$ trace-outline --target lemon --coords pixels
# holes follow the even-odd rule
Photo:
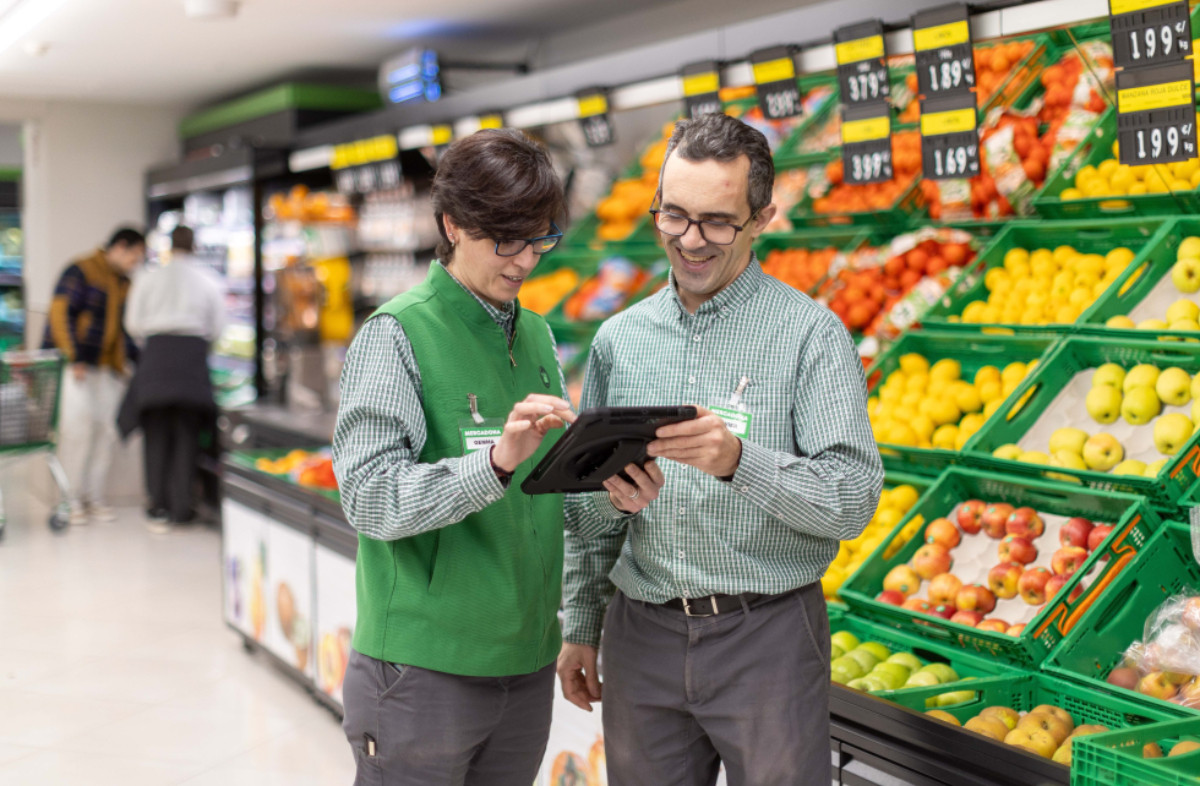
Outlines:
[[[1189,179],[1190,184],[1193,189],[1200,188],[1200,171],[1196,171],[1198,172],[1193,173]]]
[[[956,403],[951,402],[943,399],[943,400],[932,401],[926,412],[937,426],[956,423],[961,419],[962,414]]]
[[[1105,323],[1106,326],[1112,328],[1134,329],[1136,325],[1128,316],[1122,315],[1110,317]]]
[[[1020,264],[1028,264],[1030,254],[1025,249],[1017,248],[1013,248],[1006,253],[1004,259],[1004,269],[1011,271],[1014,266]]]
[[[1091,303],[1094,298],[1094,293],[1086,287],[1072,289],[1068,296],[1067,301],[1070,305],[1082,308]]]
[[[987,307],[987,302],[977,300],[972,302],[963,310],[962,316],[963,322],[974,323],[981,322],[980,315]]]
[[[1010,290],[1012,286],[1012,278],[1009,270],[1004,267],[995,267],[988,270],[984,278],[986,288],[990,291],[996,291],[1002,282],[1005,282]],[[1006,255],[1005,264],[1008,265],[1008,255]],[[1020,249],[1013,249],[1014,252]]]
[[[958,435],[958,427],[951,424],[947,424],[937,428],[932,437],[932,443],[935,448],[946,450],[954,450]]]
[[[1057,324],[1073,324],[1079,316],[1081,312],[1078,306],[1071,304],[1067,304],[1059,307],[1055,312],[1054,321]]]
[[[1135,256],[1134,252],[1130,249],[1126,247],[1119,247],[1113,249],[1106,254],[1104,258],[1104,265],[1107,270],[1123,270],[1134,260]]]
[[[1098,176],[1099,173],[1096,167],[1091,165],[1083,166],[1076,175],[1075,181],[1077,185],[1084,183]]]
[[[919,414],[910,421],[910,425],[916,435],[918,440],[929,440],[935,429],[935,425],[928,415],[923,414]]]
[[[1079,251],[1068,245],[1062,245],[1055,248],[1052,253],[1053,260],[1061,266],[1070,260],[1079,255]]]
[[[1113,157],[1119,160],[1119,141],[1114,141],[1111,148]]]
[[[1007,383],[1017,384],[1024,378],[1027,372],[1028,368],[1026,364],[1019,361],[1015,361],[1004,368],[1001,374],[1002,383]]]
[[[1001,321],[999,310],[997,307],[989,305],[981,312],[979,322],[985,324],[994,324]]]
[[[957,390],[954,395],[956,404],[962,412],[973,413],[979,412],[983,407],[984,403],[980,394],[973,386],[968,385]]]
[[[915,410],[923,399],[925,395],[923,391],[917,391],[906,391],[900,400],[899,406],[911,408]]]
[[[906,392],[923,392],[927,389],[929,381],[929,377],[927,373],[922,372],[918,372],[907,377],[905,385]]]
[[[889,532],[903,519],[904,512],[896,508],[887,508],[878,511],[877,515],[880,528]]]
[[[1044,278],[1052,280],[1057,273],[1060,267],[1053,258],[1048,259],[1043,257],[1035,259],[1031,262],[1031,270],[1035,278],[1039,279]]]
[[[892,425],[886,433],[886,439],[888,443],[901,446],[915,447],[917,443],[917,436],[911,427],[904,422],[899,422]],[[905,420],[911,420],[911,417]]]
[[[996,398],[986,404],[983,413],[986,418],[989,418],[1003,405],[1005,398]]]
[[[890,501],[891,505],[906,512],[917,502],[919,495],[915,487],[907,484],[902,484],[891,490],[890,497]]]
[[[1099,174],[1106,178],[1110,178],[1113,173],[1117,171],[1120,165],[1117,159],[1113,158],[1103,160],[1097,167],[1097,170]]]
[[[973,380],[977,387],[987,382],[992,381],[999,383],[1001,380],[1001,373],[1000,369],[992,365],[984,365],[976,373]]]
[[[1061,192],[1060,199],[1067,201],[1071,201],[1084,199],[1085,197],[1084,193],[1076,187],[1068,187]],[[1141,185],[1136,183],[1133,185]]]
[[[959,426],[960,430],[969,432],[972,434],[976,433],[986,422],[987,416],[981,413],[973,413],[965,416]]]
[[[922,373],[927,373],[929,369],[929,362],[921,355],[917,353],[909,353],[900,357],[899,361],[901,369],[905,374]]]
[[[1130,196],[1138,196],[1147,194],[1149,192],[1145,183],[1140,182],[1136,182],[1128,188],[1127,194]]]
[[[1128,192],[1131,187],[1138,182],[1137,178],[1130,167],[1125,165],[1120,165],[1109,177],[1110,187],[1116,192],[1124,194]]]
[[[931,379],[959,380],[961,376],[961,364],[956,360],[949,358],[943,358],[934,363],[929,373]]]

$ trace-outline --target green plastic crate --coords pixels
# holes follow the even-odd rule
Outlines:
[[[991,365],[1002,369],[1005,365],[1018,361],[1026,363],[1043,358],[1053,346],[1055,340],[1048,337],[1026,336],[1019,337],[978,335],[966,336],[959,334],[931,331],[906,332],[867,368],[868,390],[871,395],[900,365],[900,357],[910,353],[920,353],[932,364],[943,359],[958,360],[961,366],[963,379],[970,381],[983,366]],[[879,448],[886,468],[935,476],[948,466],[959,461],[958,451],[880,443]]]
[[[854,612],[954,646],[976,651],[1026,667],[1037,667],[1065,635],[1067,623],[1080,608],[1090,605],[1159,526],[1159,519],[1143,498],[1131,495],[1082,489],[1071,489],[1033,479],[1013,478],[952,467],[944,472],[885,541],[843,585],[840,595]],[[929,521],[949,516],[959,503],[972,499],[1032,507],[1041,513],[1065,516],[1081,516],[1097,521],[1114,523],[1114,531],[1054,598],[1047,602],[1018,637],[987,631],[884,603],[875,599],[883,589],[884,578],[893,567],[906,564],[924,543],[924,533]],[[892,540],[917,516],[924,521],[919,532],[888,559],[883,556]],[[1096,564],[1101,570],[1075,600],[1067,600]],[[1107,553],[1107,563],[1100,560]]]
[[[1095,690],[1178,714],[1200,717],[1200,710],[1187,708],[1106,683],[1107,675],[1123,661],[1123,654],[1130,645],[1143,638],[1145,623],[1160,605],[1181,592],[1200,590],[1200,566],[1192,552],[1190,526],[1169,522],[1162,527],[1114,579],[1106,593],[1096,599],[1092,605],[1070,619],[1067,635],[1045,663],[1045,671],[1085,685]]]
[[[1072,786],[1194,786],[1200,782],[1200,750],[1175,757],[1148,759],[1142,757],[1142,746],[1151,743],[1159,743],[1166,753],[1172,745],[1182,740],[1200,741],[1200,717],[1168,721],[1078,738],[1072,745],[1073,762]]]
[[[336,490],[314,488],[309,486],[302,486],[294,481],[289,475],[283,475],[266,472],[256,467],[256,461],[260,459],[277,460],[292,452],[296,448],[274,448],[269,449],[234,451],[226,455],[227,460],[236,465],[263,475],[274,478],[284,482],[290,483],[306,491],[333,501],[340,503],[340,492]],[[315,452],[329,446],[315,446],[310,448],[301,448],[309,452]]]
[[[1192,331],[1156,331],[1150,334],[1142,330],[1106,327],[1105,322],[1112,317],[1128,314],[1144,300],[1164,277],[1169,277],[1176,260],[1176,252],[1181,241],[1187,236],[1200,236],[1200,218],[1182,217],[1169,221],[1165,231],[1154,241],[1159,247],[1140,263],[1131,265],[1113,287],[1104,293],[1080,318],[1076,325],[1080,334],[1102,337],[1113,341],[1146,340],[1152,336],[1163,336],[1177,339],[1196,338]],[[1178,298],[1196,300],[1196,295],[1178,294]]]
[[[907,189],[905,189],[892,207],[885,210],[843,213],[818,214],[812,211],[816,198],[808,192],[793,208],[788,216],[796,227],[824,227],[846,225],[883,227],[894,232],[906,227],[918,217],[926,214],[926,202],[920,187],[920,178],[918,174]]]
[[[584,274],[579,286],[573,290],[553,309],[544,316],[562,350],[567,345],[581,344],[585,350],[602,321],[575,321],[567,318],[564,309],[567,302],[598,270],[605,260],[616,257],[622,257],[645,269],[650,269],[657,261],[666,259],[665,251],[656,246],[629,246],[618,248],[610,247],[600,251],[591,251],[580,255],[577,263],[584,267],[578,268]]]
[[[1003,445],[1019,443],[1022,437],[1077,374],[1110,362],[1117,363],[1128,369],[1142,362],[1162,367],[1180,366],[1192,374],[1200,373],[1200,344],[1185,342],[1132,341],[1117,343],[1091,337],[1072,336],[1063,340],[1013,394],[1016,401],[1003,407],[965,445],[963,459],[967,465],[1015,476],[1037,477],[1063,484],[1078,484],[1094,490],[1107,490],[1142,495],[1161,505],[1173,505],[1200,486],[1200,433],[1194,434],[1188,442],[1166,465],[1157,477],[1119,476],[1100,472],[1011,461],[992,456],[992,452]],[[1097,431],[1104,429],[1097,423]]]
[[[875,234],[866,228],[856,227],[833,227],[824,229],[762,235],[755,245],[755,251],[760,262],[764,262],[771,251],[791,249],[816,249],[833,248],[840,253],[849,253],[875,242]],[[815,295],[827,279],[828,275],[805,294]]]
[[[1151,257],[1169,253],[1161,240],[1169,228],[1170,221],[1158,219],[1134,219],[1083,221],[1014,221],[996,236],[969,268],[970,275],[964,275],[927,312],[921,323],[927,328],[960,332],[1044,335],[1069,333],[1095,306],[1095,302],[1072,324],[1024,325],[1012,323],[965,323],[960,321],[962,312],[973,301],[986,301],[989,293],[984,278],[988,270],[1002,266],[1007,252],[1015,247],[1031,250],[1069,245],[1082,253],[1106,253],[1117,247],[1128,247],[1137,254],[1129,269],[1135,269]],[[1110,289],[1121,286],[1119,278]]]

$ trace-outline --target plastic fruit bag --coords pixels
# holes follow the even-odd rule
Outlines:
[[[1186,706],[1200,708],[1200,607],[1200,590],[1191,590],[1171,598],[1161,605],[1146,621],[1143,640],[1134,643],[1126,651],[1122,669],[1135,669],[1138,675],[1137,691]],[[1109,680],[1118,685],[1111,674]]]

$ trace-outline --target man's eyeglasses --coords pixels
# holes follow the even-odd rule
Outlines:
[[[500,240],[495,242],[495,253],[502,257],[511,257],[519,255],[528,246],[533,246],[533,254],[542,255],[554,249],[563,237],[562,231],[552,221],[551,226],[551,234],[534,238],[522,239]]]
[[[654,218],[657,228],[665,234],[677,237],[685,235],[693,224],[697,226],[704,241],[716,245],[728,245],[734,242],[738,233],[746,228],[755,218],[754,214],[741,225],[718,221],[692,219],[675,213],[658,209],[650,209],[650,213]]]

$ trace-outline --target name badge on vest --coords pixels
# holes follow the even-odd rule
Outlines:
[[[743,438],[749,435],[753,415],[745,411],[742,399],[746,388],[750,383],[749,377],[742,376],[735,390],[726,404],[721,406],[712,406],[710,410],[723,419],[729,431],[736,436]]]
[[[463,455],[468,455],[477,451],[490,448],[498,442],[503,433],[505,421],[496,419],[486,419],[479,413],[477,396],[473,393],[468,395],[471,418],[460,421],[460,433]]]

